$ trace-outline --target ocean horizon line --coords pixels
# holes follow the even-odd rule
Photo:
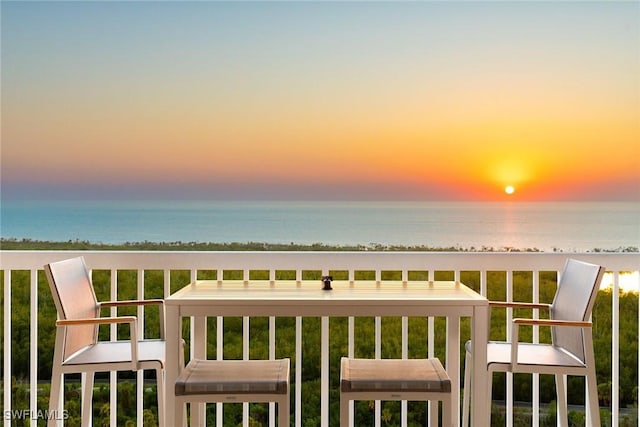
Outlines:
[[[353,204],[376,204],[380,203],[399,204],[511,204],[515,205],[524,204],[640,204],[640,199],[621,199],[591,200],[578,199],[574,200],[566,199],[520,199],[516,196],[507,196],[503,198],[487,199],[458,199],[454,198],[448,199],[396,198],[307,198],[301,197],[289,198],[229,197],[194,197],[173,195],[169,197],[160,196],[156,197],[151,196],[143,197],[88,197],[81,195],[67,197],[55,195],[24,196],[14,194],[10,195],[3,195],[0,200],[9,203],[51,203],[55,202],[66,203],[86,203],[109,202],[136,203],[165,203],[172,202],[215,203],[267,203],[284,204],[307,203],[315,204],[328,203]]]

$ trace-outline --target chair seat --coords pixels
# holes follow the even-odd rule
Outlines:
[[[125,363],[131,361],[131,343],[128,341],[101,341],[94,345],[89,346],[67,359],[64,364],[65,366],[74,365],[97,364],[104,364]],[[156,363],[164,367],[165,347],[165,340],[145,340],[138,342],[138,359],[141,364]]]
[[[536,371],[543,371],[544,366],[552,368],[562,367],[569,368],[586,368],[585,364],[575,357],[559,347],[548,344],[519,343],[518,356],[518,365],[525,367],[527,366],[536,367]],[[487,362],[490,369],[495,370],[499,368],[506,371],[511,363],[511,343],[505,342],[489,342],[487,348]],[[471,354],[470,342],[466,342],[466,351]]]
[[[451,389],[451,381],[442,365],[438,359],[364,359],[342,358],[341,375],[341,392],[374,392],[378,391],[399,392],[436,392],[449,393]]]
[[[196,359],[189,362],[176,381],[175,392],[176,396],[190,395],[213,394],[287,394],[289,377],[289,359],[269,360],[202,360]]]

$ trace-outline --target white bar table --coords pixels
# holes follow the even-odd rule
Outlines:
[[[175,381],[179,372],[179,357],[182,317],[194,317],[194,357],[205,358],[205,339],[206,317],[221,316],[300,316],[304,317],[347,316],[398,316],[417,317],[440,316],[447,317],[447,353],[446,368],[452,380],[452,392],[459,398],[454,400],[454,424],[459,426],[460,366],[460,336],[459,331],[460,317],[470,317],[472,321],[472,334],[474,377],[472,395],[471,426],[489,426],[490,408],[490,398],[485,391],[488,378],[486,366],[486,347],[488,339],[488,322],[489,308],[487,299],[459,282],[445,281],[374,282],[370,281],[332,281],[332,290],[322,290],[322,281],[230,281],[200,280],[189,284],[166,299],[166,338],[167,342],[166,369],[166,420],[173,420],[175,408]],[[328,380],[323,377],[321,411],[323,427],[328,425]]]

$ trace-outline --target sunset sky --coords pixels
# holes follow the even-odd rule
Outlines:
[[[378,200],[640,200],[640,2],[578,2],[1,2],[2,35],[2,198],[31,197]],[[508,184],[516,189],[510,196],[503,191]]]

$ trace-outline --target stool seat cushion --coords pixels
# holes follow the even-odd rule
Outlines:
[[[383,391],[396,392],[436,392],[449,393],[451,389],[451,381],[441,363],[437,358],[429,359],[367,359],[341,358],[341,391],[346,393],[353,392]]]
[[[288,393],[289,371],[290,359],[266,360],[201,360],[197,359],[189,362],[178,378],[175,385],[175,392],[176,396],[191,395],[214,394],[284,394]]]

